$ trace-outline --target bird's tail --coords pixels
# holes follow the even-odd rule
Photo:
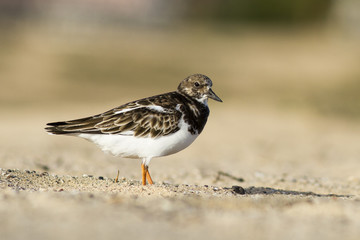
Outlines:
[[[47,127],[44,129],[50,134],[57,134],[55,135],[62,134],[66,134],[69,132],[65,130],[64,131],[66,124],[67,126],[66,122],[53,122],[51,123],[47,123]]]
[[[92,117],[88,117],[86,118],[79,119],[68,121],[63,121],[57,122],[47,123],[47,127],[44,129],[50,134],[60,135],[67,134],[90,133],[101,133],[101,132],[96,126],[100,121],[101,123],[101,118]]]

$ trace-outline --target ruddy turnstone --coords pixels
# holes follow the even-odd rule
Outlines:
[[[141,166],[142,170],[142,184],[146,186],[146,180],[151,184],[153,184],[149,171],[149,163],[152,158],[173,154],[182,150],[189,146],[199,135],[202,131],[207,121],[209,115],[208,98],[221,102],[223,101],[212,91],[212,81],[207,76],[200,74],[194,74],[184,79],[175,91],[142,99],[125,104],[100,114],[84,118],[74,120],[48,123],[45,129],[51,134],[77,136],[91,141],[98,145],[103,151],[111,153],[116,156],[131,158],[141,158],[142,162]]]

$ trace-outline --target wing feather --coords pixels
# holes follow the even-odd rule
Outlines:
[[[151,105],[146,105],[142,106],[136,105],[138,106],[122,106],[122,108],[116,108],[102,114],[90,117],[63,122],[49,123],[46,129],[48,132],[56,134],[69,134],[86,133],[132,135],[138,137],[150,137],[155,138],[173,133],[179,130],[179,122],[182,116],[180,111],[173,108],[167,108]]]

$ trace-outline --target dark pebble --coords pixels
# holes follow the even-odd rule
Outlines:
[[[245,193],[244,187],[243,189],[241,186],[232,186],[232,188],[233,192],[239,194],[244,195]]]
[[[100,180],[104,180],[104,177],[103,176],[99,176],[98,180],[99,179]]]

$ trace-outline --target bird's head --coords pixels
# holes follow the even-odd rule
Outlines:
[[[207,101],[208,98],[210,98],[217,101],[222,102],[222,101],[213,91],[211,87],[212,87],[212,82],[210,78],[204,75],[200,74],[193,74],[183,80],[178,87],[178,91],[182,94],[186,95],[198,101],[203,103]]]

